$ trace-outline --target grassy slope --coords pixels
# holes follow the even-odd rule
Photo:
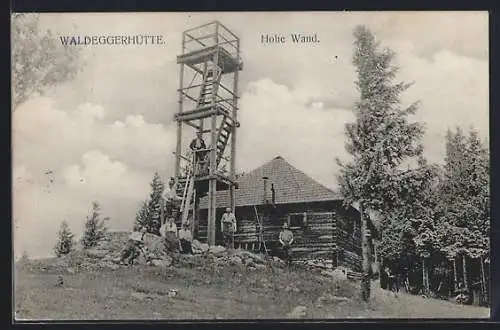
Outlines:
[[[287,318],[286,314],[299,304],[307,307],[307,318],[421,317],[470,318],[484,318],[489,316],[489,309],[469,306],[461,306],[448,302],[406,295],[396,298],[386,291],[374,288],[372,302],[368,305],[358,301],[357,284],[343,279],[327,279],[314,272],[298,269],[291,272],[278,268],[274,271],[267,269],[250,271],[240,266],[217,266],[211,261],[198,261],[199,264],[187,263],[164,269],[158,267],[138,266],[104,270],[100,272],[86,271],[69,274],[49,267],[45,271],[17,268],[15,278],[15,310],[18,319],[200,319],[256,319]],[[324,302],[318,307],[317,298],[325,293],[352,298],[346,302]],[[144,292],[150,297],[140,301],[130,295],[134,292]],[[59,274],[63,274],[65,282],[64,287],[55,287]],[[168,297],[167,292],[174,287],[180,293],[175,297]],[[295,287],[300,290],[285,290],[286,286]]]

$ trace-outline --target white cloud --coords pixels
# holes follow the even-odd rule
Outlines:
[[[133,222],[137,206],[148,195],[149,183],[155,170],[164,175],[170,174],[172,159],[168,156],[173,144],[172,134],[163,125],[147,123],[141,115],[128,115],[124,120],[109,124],[105,122],[105,110],[102,106],[84,103],[72,111],[59,110],[54,101],[45,97],[30,100],[15,110],[13,117],[14,165],[13,189],[14,193],[13,200],[15,230],[15,247],[18,254],[25,250],[29,253],[46,254],[51,252],[59,225],[62,220],[67,220],[77,235],[81,232],[84,220],[91,202],[95,200],[102,204],[103,212],[112,218],[111,227],[125,229],[129,228]]]
[[[78,115],[80,118],[88,121],[101,120],[105,117],[105,111],[103,107],[99,105],[94,105],[89,103],[85,103],[80,105],[77,110],[78,111]]]
[[[133,200],[139,198],[143,198],[147,196],[147,183],[150,178],[145,172],[138,172],[130,168],[125,164],[112,159],[108,156],[97,150],[93,150],[83,154],[81,164],[75,164],[68,166],[61,171],[63,179],[68,187],[77,191],[84,191],[95,196],[102,196],[102,198],[123,198],[129,200]]]
[[[14,182],[13,210],[15,227],[15,253],[19,254],[26,250],[30,255],[46,255],[51,253],[51,248],[55,243],[57,231],[62,220],[68,221],[71,230],[79,237],[83,229],[84,220],[88,213],[92,201],[97,201],[102,205],[103,216],[110,216],[111,220],[108,225],[115,229],[129,229],[133,223],[135,212],[141,200],[147,197],[149,188],[148,182],[151,178],[151,173],[138,171],[130,169],[123,163],[113,160],[99,151],[86,152],[82,157],[81,162],[67,166],[62,169],[58,180],[51,181],[47,179],[45,184],[40,183],[36,184],[25,180]],[[18,178],[23,179],[31,176],[21,164],[17,171]]]
[[[426,126],[426,134],[424,138],[425,151],[430,160],[437,162],[442,162],[444,158],[444,139],[447,128],[453,128],[459,126],[467,130],[471,125],[478,129],[483,138],[487,139],[489,135],[489,87],[488,64],[484,61],[462,56],[446,51],[437,52],[431,60],[422,59],[400,51],[398,58],[401,68],[399,79],[416,82],[413,86],[405,92],[403,99],[407,104],[419,100],[421,101],[421,106],[414,119],[424,122]]]
[[[47,98],[35,98],[22,105],[13,113],[13,132],[14,160],[16,164],[29,164],[29,168],[35,171],[41,172],[48,169],[56,171],[66,164],[78,161],[84,152],[94,149],[101,150],[113,158],[137,168],[153,171],[162,170],[172,165],[172,157],[164,156],[170,152],[175,144],[175,136],[169,127],[158,124],[151,124],[146,122],[142,115],[126,115],[124,121],[116,121],[112,124],[104,123],[105,111],[102,106],[85,103],[77,107],[76,111],[65,111],[57,108],[54,100]]]

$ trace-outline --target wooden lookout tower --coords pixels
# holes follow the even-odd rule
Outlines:
[[[218,190],[229,190],[231,197],[230,206],[234,213],[235,166],[236,144],[236,131],[239,126],[237,119],[238,105],[238,74],[242,67],[240,55],[240,40],[236,35],[219,22],[215,21],[184,31],[182,35],[182,54],[177,57],[177,62],[180,66],[179,107],[174,119],[177,123],[177,137],[175,171],[177,195],[182,196],[181,217],[183,223],[189,220],[194,236],[201,241],[206,241],[210,245],[216,245],[217,202],[215,197]],[[199,201],[203,196],[208,196],[208,215],[205,220],[200,218]]]

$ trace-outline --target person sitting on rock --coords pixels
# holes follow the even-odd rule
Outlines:
[[[279,234],[279,241],[281,245],[284,260],[285,260],[287,265],[290,266],[292,261],[291,254],[291,246],[294,240],[293,234],[291,230],[288,229],[288,224],[286,221],[283,225],[282,229]]]
[[[193,238],[191,232],[189,228],[189,223],[183,223],[181,228],[178,233],[179,238],[180,242],[181,253],[188,254],[193,254],[192,245]]]
[[[140,254],[142,250],[142,247],[144,243],[144,236],[147,230],[143,226],[139,231],[135,231],[130,235],[126,245],[121,255],[119,262],[121,264],[125,264],[125,260],[127,260],[127,264],[131,265]]]
[[[221,222],[221,231],[223,235],[224,240],[224,244],[226,248],[234,248],[234,233],[235,233],[237,229],[236,224],[236,219],[234,213],[231,212],[231,208],[228,207],[222,217]]]
[[[166,250],[172,252],[178,252],[179,249],[178,230],[173,217],[169,217],[167,221],[164,223],[160,229],[160,235],[164,238],[165,242]]]

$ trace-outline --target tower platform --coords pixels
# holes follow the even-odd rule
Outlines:
[[[231,55],[223,46],[219,45],[215,45],[210,47],[204,48],[187,53],[177,56],[177,64],[185,64],[191,67],[196,70],[198,70],[195,65],[200,64],[212,59],[214,56],[214,54],[218,52],[218,63],[216,63],[222,70],[223,74],[227,73],[231,73],[237,71],[242,70],[243,65],[241,61],[237,58]]]
[[[195,185],[196,189],[199,194],[204,195],[209,189],[209,184],[210,180],[215,179],[216,181],[216,187],[217,191],[225,190],[229,190],[232,185],[235,189],[239,189],[237,183],[230,178],[230,177],[220,173],[216,173],[215,175],[211,175],[195,176]],[[179,178],[179,183],[184,183],[186,179],[185,177],[183,178]]]
[[[206,118],[213,115],[232,116],[231,112],[223,105],[219,103],[214,105],[208,105],[179,113],[174,114],[174,121],[187,121]]]

